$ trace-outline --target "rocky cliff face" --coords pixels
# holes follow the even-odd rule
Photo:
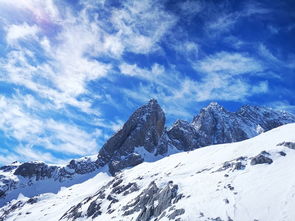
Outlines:
[[[102,148],[98,155],[98,161],[97,161],[100,166],[109,165],[110,171],[113,174],[121,169],[131,166],[134,166],[142,162],[143,160],[139,154],[134,153],[134,149],[137,147],[142,147],[149,152],[153,152],[158,144],[159,140],[162,135],[164,131],[165,121],[165,115],[163,111],[159,105],[156,100],[152,99],[149,103],[141,107],[135,111],[123,126],[123,128],[110,138]]]

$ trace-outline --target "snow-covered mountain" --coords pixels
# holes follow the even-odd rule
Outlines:
[[[86,157],[70,161],[67,165],[48,165],[42,162],[15,163],[0,168],[0,216],[0,220],[14,220],[19,214],[20,219],[37,220],[79,219],[100,217],[104,220],[129,220],[150,220],[154,217],[174,220],[182,216],[181,220],[218,220],[218,216],[225,220],[231,220],[220,213],[216,216],[204,210],[194,216],[186,216],[188,207],[178,208],[178,202],[193,202],[201,204],[197,199],[187,196],[192,194],[183,194],[190,189],[183,182],[192,182],[190,187],[209,185],[204,179],[219,179],[220,183],[229,179],[229,171],[237,176],[241,176],[252,165],[263,163],[274,165],[273,160],[281,157],[285,159],[290,148],[295,150],[291,134],[286,127],[295,133],[294,124],[286,125],[273,131],[265,132],[282,125],[295,122],[295,116],[289,113],[256,106],[244,106],[236,112],[229,112],[216,103],[212,103],[201,111],[191,122],[179,120],[169,129],[165,130],[165,114],[155,99],[151,99],[148,104],[142,106],[134,112],[120,130],[109,139],[96,156]],[[211,200],[216,196],[215,192],[197,193],[203,195],[203,200]],[[209,146],[213,144],[231,143],[244,140],[259,135],[260,136],[243,142],[231,144]],[[166,168],[165,164],[173,166],[167,168],[167,175],[173,180],[166,180],[162,170]],[[227,216],[234,220],[241,220],[231,213]],[[224,199],[226,206],[230,208],[230,199]],[[269,147],[261,144],[263,139],[265,143],[271,142]],[[183,178],[185,173],[186,179],[182,182],[174,182]],[[279,149],[275,154],[269,148]],[[183,177],[179,171],[179,167],[183,168]],[[271,135],[266,134],[273,134],[278,137],[272,139]],[[45,212],[38,214],[34,209]],[[58,214],[53,213],[57,207]],[[248,144],[254,148],[247,147]],[[56,205],[61,204],[62,208]],[[133,198],[134,203],[130,203]],[[220,207],[220,211],[225,208]]]
[[[289,124],[277,128],[250,139],[234,143],[209,146],[192,151],[178,153],[154,162],[145,162],[135,167],[125,170],[113,177],[106,172],[101,172],[81,183],[67,188],[63,187],[56,193],[46,193],[30,198],[21,195],[0,209],[0,220],[101,220],[136,220],[140,221],[155,220],[182,220],[186,221],[207,220],[270,221],[295,220],[295,212],[293,208],[295,204],[295,178],[292,166],[295,160],[295,124]],[[48,181],[42,185],[52,185]]]

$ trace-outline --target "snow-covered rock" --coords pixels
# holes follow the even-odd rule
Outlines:
[[[50,192],[56,192],[63,186],[69,186],[82,181],[90,177],[95,173],[97,173],[98,167],[96,163],[96,157],[90,156],[92,157],[85,157],[78,159],[72,160],[66,165],[56,166],[58,165],[48,165],[42,162],[24,162],[26,163],[15,162],[10,165],[0,167],[0,207],[7,202],[18,197],[19,193],[25,193],[26,195],[31,197],[41,193]],[[51,184],[47,186],[42,186],[47,184]],[[101,168],[100,171],[105,169]]]

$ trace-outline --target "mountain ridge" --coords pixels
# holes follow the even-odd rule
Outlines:
[[[101,149],[96,157],[84,157],[80,159],[71,160],[67,165],[61,166],[48,165],[41,162],[29,162],[9,165],[0,168],[0,206],[8,201],[17,197],[17,193],[22,192],[22,188],[28,188],[31,186],[38,186],[40,181],[50,179],[57,183],[57,186],[70,185],[78,180],[83,180],[87,179],[88,175],[97,173],[101,171],[107,171],[113,176],[124,169],[132,167],[142,163],[148,159],[151,161],[158,160],[177,152],[190,151],[202,147],[214,144],[237,142],[243,140],[253,137],[261,133],[284,124],[295,122],[295,116],[291,114],[261,107],[245,105],[235,112],[230,112],[214,101],[206,107],[200,110],[200,113],[193,118],[192,122],[180,120],[176,121],[169,130],[165,129],[165,113],[155,99],[151,99],[148,103],[139,108],[133,113],[120,130],[111,137]],[[39,191],[37,194],[45,192]]]

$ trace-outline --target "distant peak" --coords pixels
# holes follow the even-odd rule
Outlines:
[[[223,107],[219,104],[216,102],[211,102],[208,106],[203,109],[208,110],[213,110],[211,109],[216,110],[225,110],[224,107]]]
[[[238,113],[252,111],[267,110],[271,110],[273,109],[262,106],[251,105],[247,104],[247,105],[240,106],[242,107],[237,111]]]
[[[207,106],[220,106],[217,102],[213,101],[214,102],[212,102]]]
[[[153,105],[154,104],[158,104],[157,100],[153,98],[149,100],[148,104]]]

